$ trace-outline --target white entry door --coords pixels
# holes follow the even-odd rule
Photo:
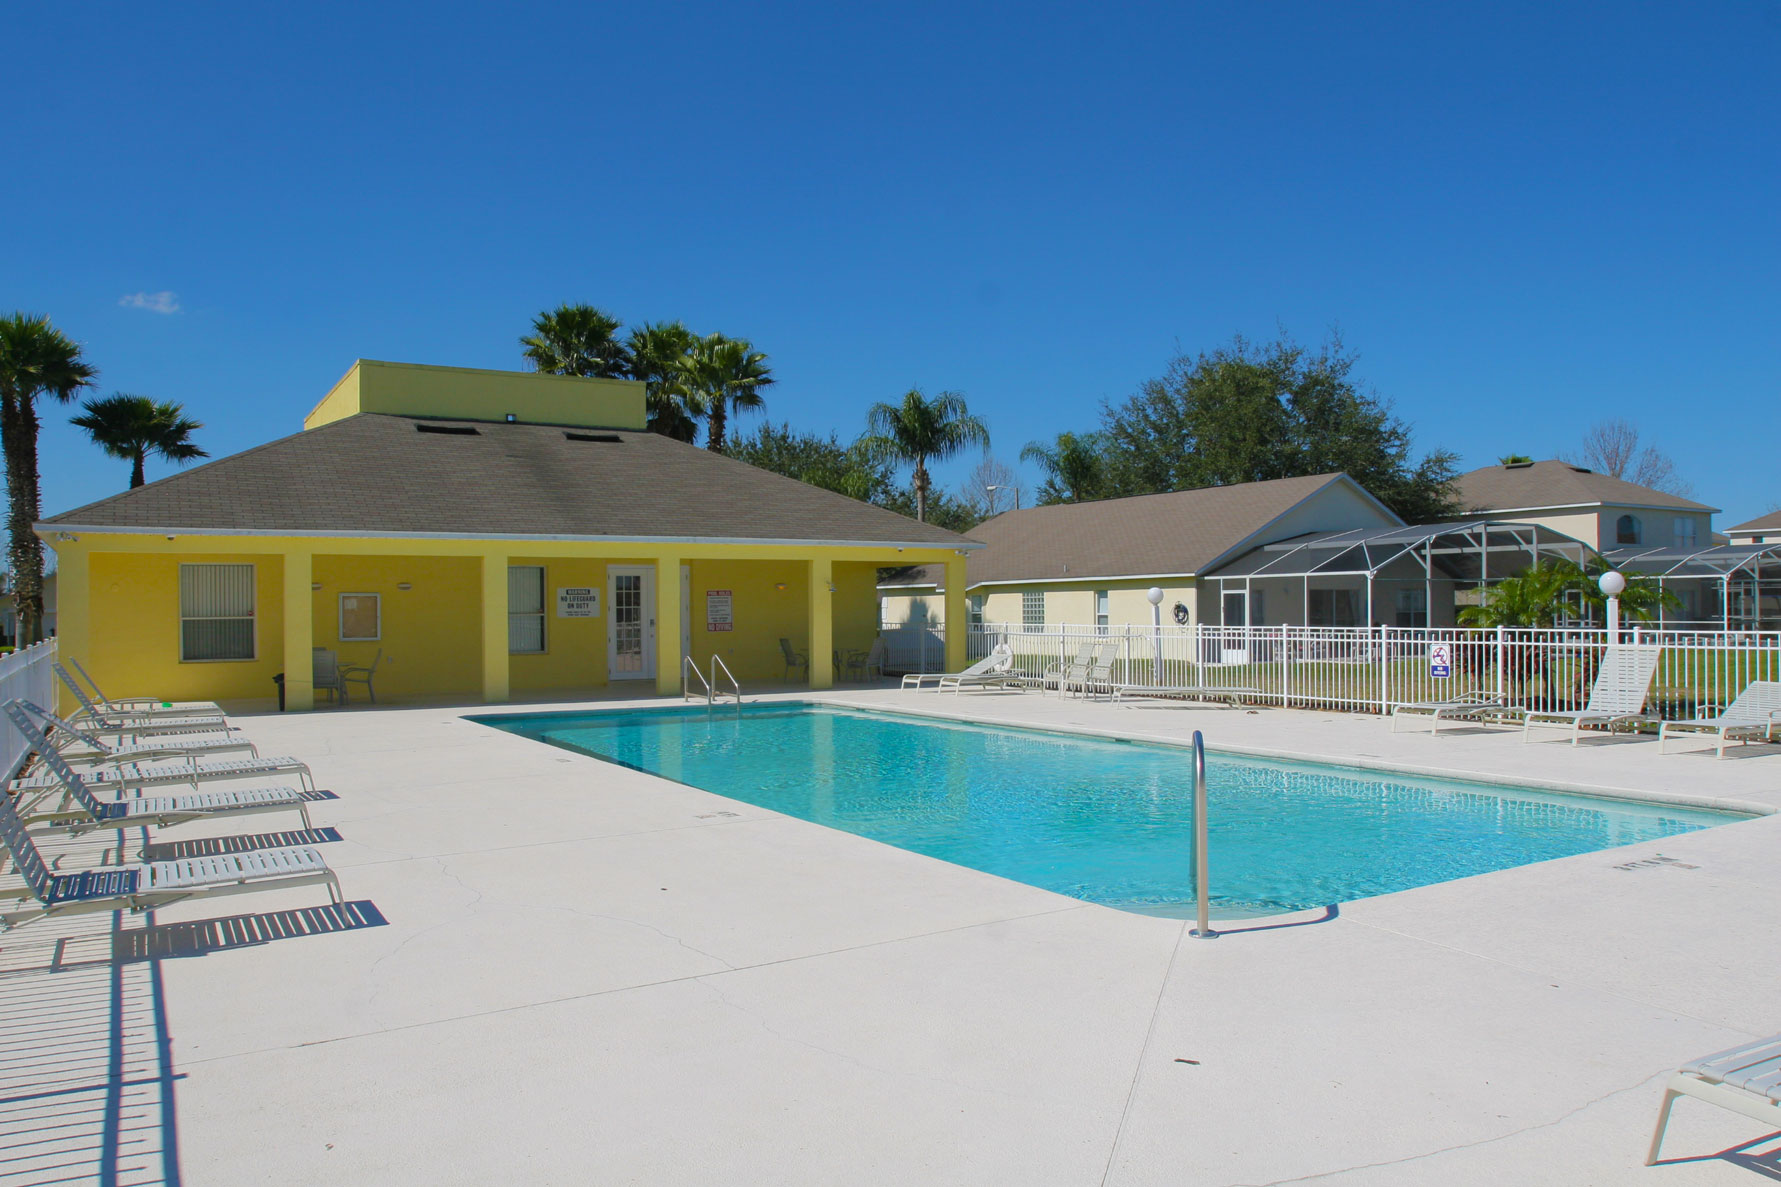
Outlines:
[[[613,567],[608,570],[608,680],[653,679],[655,675],[655,572],[653,567]]]

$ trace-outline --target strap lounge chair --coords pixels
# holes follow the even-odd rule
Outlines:
[[[1431,734],[1438,734],[1442,721],[1479,721],[1513,711],[1507,701],[1493,693],[1473,692],[1442,700],[1402,703],[1394,705],[1391,716],[1391,731],[1397,733],[1401,721],[1425,716],[1428,720]]]
[[[160,735],[137,740],[110,742],[26,700],[18,703],[41,724],[53,745],[67,760],[89,764],[112,764],[138,760],[208,756],[246,751],[258,759],[257,747],[238,731]]]
[[[298,790],[287,787],[257,788],[204,792],[178,796],[134,797],[114,802],[100,801],[83,779],[64,761],[16,701],[6,703],[4,713],[12,725],[39,754],[49,771],[76,806],[67,810],[25,815],[26,825],[48,825],[77,834],[99,827],[122,829],[152,823],[161,828],[200,819],[296,809],[306,831],[312,827],[305,798]]]
[[[1005,643],[992,650],[991,657],[996,661],[981,672],[968,672],[941,676],[937,687],[938,691],[950,690],[957,694],[966,688],[996,688],[1023,687],[1028,681],[1028,674],[1013,666],[1012,648]]]
[[[71,719],[72,723],[106,734],[147,735],[188,732],[211,732],[230,728],[219,712],[207,715],[123,713],[108,711],[93,701],[82,686],[76,682],[64,667],[58,663],[52,665],[56,674],[75,697],[80,706]]]
[[[1678,1095],[1687,1095],[1754,1119],[1770,1129],[1781,1128],[1781,1035],[1775,1035],[1709,1055],[1686,1064],[1668,1081],[1645,1164],[1656,1164],[1671,1112]]]
[[[71,873],[53,873],[25,828],[10,795],[0,794],[0,839],[26,885],[20,890],[6,892],[9,898],[35,900],[35,905],[21,910],[0,913],[0,931],[10,930],[47,917],[119,910],[143,911],[169,905],[186,899],[318,884],[328,885],[331,902],[339,906],[343,901],[338,879],[314,847],[275,848],[171,861],[117,866]]]
[[[1116,702],[1131,698],[1155,698],[1185,700],[1219,700],[1227,702],[1231,708],[1241,708],[1244,697],[1258,697],[1262,695],[1260,688],[1245,686],[1159,686],[1115,684],[1112,689],[1111,699]]]
[[[87,786],[97,791],[114,792],[136,791],[152,787],[190,786],[195,790],[206,783],[274,777],[295,777],[305,791],[316,791],[313,775],[307,763],[293,756],[277,756],[264,758],[212,759],[189,758],[162,762],[132,761],[87,768],[79,773]],[[50,790],[60,785],[56,775],[41,772],[13,780],[11,787],[13,791],[36,792]]]
[[[1609,646],[1586,706],[1583,710],[1528,710],[1523,717],[1523,742],[1530,741],[1533,726],[1564,728],[1571,732],[1571,744],[1575,746],[1587,726],[1613,728],[1633,723],[1656,720],[1645,715],[1644,706],[1654,679],[1656,667],[1662,648],[1657,646]]]
[[[117,699],[108,698],[79,662],[69,656],[67,663],[92,695],[92,700],[105,714],[123,716],[163,716],[180,717],[203,716],[220,716],[224,713],[218,703],[207,701],[185,701],[175,702],[149,697]],[[78,686],[58,660],[53,666],[57,676],[72,687]]]
[[[930,680],[937,686],[943,682],[982,676],[998,669],[1006,669],[1012,666],[1012,647],[1005,642],[995,646],[987,656],[958,673],[910,673],[903,676],[900,687],[922,689]]]
[[[1120,643],[1113,642],[1096,644],[1086,664],[1074,662],[1067,667],[1059,688],[1060,697],[1074,690],[1085,697],[1105,691],[1111,696],[1113,667],[1117,659]]]
[[[1724,758],[1728,741],[1781,742],[1781,681],[1754,681],[1745,687],[1719,717],[1662,722],[1659,733],[1659,752],[1664,754],[1666,741],[1674,734],[1707,734],[1714,742],[1718,758]]]
[[[1061,692],[1067,677],[1073,673],[1077,674],[1079,679],[1085,679],[1088,666],[1092,663],[1096,643],[1084,643],[1079,645],[1074,656],[1068,661],[1060,660],[1047,666],[1042,673],[1040,685],[1041,690],[1056,688]]]

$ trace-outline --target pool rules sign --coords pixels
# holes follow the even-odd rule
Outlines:
[[[733,593],[730,589],[706,590],[707,632],[729,632],[733,630]]]
[[[1451,644],[1443,643],[1430,644],[1429,657],[1429,676],[1434,679],[1443,679],[1451,677]]]

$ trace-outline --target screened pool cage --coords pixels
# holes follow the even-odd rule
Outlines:
[[[1603,553],[1606,562],[1623,572],[1653,576],[1662,588],[1680,599],[1680,607],[1664,607],[1660,612],[1659,625],[1674,629],[1741,631],[1781,630],[1781,542],[1686,549],[1627,547]]]
[[[1491,520],[1309,534],[1256,548],[1208,574],[1204,582],[1217,598],[1217,607],[1203,606],[1204,620],[1226,626],[1278,624],[1331,627],[1393,626],[1411,628],[1453,626],[1458,608],[1476,603],[1487,586],[1548,560],[1563,559],[1582,565],[1593,550],[1581,541],[1538,525]]]

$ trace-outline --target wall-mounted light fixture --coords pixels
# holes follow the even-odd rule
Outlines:
[[[59,542],[78,542],[78,536],[74,534],[66,532],[57,532],[54,538]]]
[[[397,585],[398,590],[405,591],[410,591],[413,587],[411,582],[398,582]]]
[[[834,594],[836,591],[836,586],[831,582],[827,585],[827,589],[830,594]]]
[[[787,584],[783,582],[779,582],[774,584],[774,589],[778,591],[785,591],[787,588]]]
[[[322,583],[318,581],[314,581],[311,586],[312,592],[322,590]]]
[[[505,414],[505,423],[517,423],[517,417],[515,413],[509,412]]]

